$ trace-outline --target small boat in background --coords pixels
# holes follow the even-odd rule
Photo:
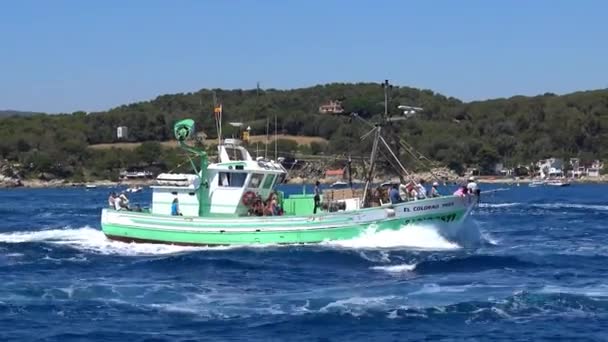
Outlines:
[[[126,188],[126,192],[133,193],[141,192],[143,189],[142,187],[138,186],[134,187],[131,187],[127,189]]]
[[[330,185],[330,188],[335,189],[342,189],[347,188],[349,187],[348,183],[341,181],[337,181]]]
[[[97,187],[97,185],[93,184],[86,184],[85,187],[87,189],[96,189]]]
[[[570,182],[564,179],[565,180],[557,179],[551,179],[546,182],[546,185],[552,186],[556,186],[560,187],[569,186],[570,184]]]
[[[529,182],[529,187],[536,187],[545,185],[545,181],[543,180],[533,180],[530,184]]]

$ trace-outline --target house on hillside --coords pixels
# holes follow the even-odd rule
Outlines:
[[[344,110],[342,106],[342,102],[338,100],[331,100],[327,103],[323,104],[319,107],[319,113],[324,114],[340,114],[344,112]]]
[[[539,170],[539,176],[542,178],[557,177],[561,177],[564,175],[562,170],[564,164],[562,159],[556,158],[549,158],[547,159],[539,160],[536,164]]]
[[[595,160],[591,162],[581,162],[579,158],[570,158],[570,164],[573,170],[568,173],[573,177],[577,178],[584,177],[599,177],[602,169],[604,165],[600,160]]]
[[[116,130],[116,133],[117,139],[127,139],[128,135],[128,128],[125,126],[118,126]]]
[[[343,180],[345,175],[345,171],[343,167],[342,169],[330,169],[325,171],[325,177],[326,179],[337,180]]]
[[[604,165],[600,160],[594,160],[591,164],[587,169],[586,175],[589,177],[599,177],[600,175],[601,170],[603,169]]]
[[[514,170],[511,168],[509,168],[505,167],[503,163],[496,163],[494,166],[494,167],[493,171],[495,175],[507,176],[511,176],[512,175]]]

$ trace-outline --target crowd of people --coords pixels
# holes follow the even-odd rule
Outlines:
[[[123,210],[130,211],[134,211],[141,212],[142,208],[137,204],[131,207],[129,200],[124,192],[119,195],[116,194],[116,192],[110,192],[108,199],[108,205],[109,207],[118,211]]]
[[[408,201],[412,201],[430,198],[434,198],[442,196],[438,189],[439,183],[434,181],[429,194],[425,186],[424,187],[425,182],[422,178],[417,183],[412,181],[407,184],[393,184],[389,192],[389,201],[394,204]],[[467,184],[461,185],[452,195],[458,196],[475,195],[479,201],[480,191],[474,177],[469,177]]]
[[[278,194],[273,191],[270,195],[267,200],[264,201],[259,195],[255,198],[250,206],[248,212],[249,216],[279,216],[283,215],[283,210],[280,203]]]

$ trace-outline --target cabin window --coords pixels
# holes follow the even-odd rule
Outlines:
[[[218,185],[221,187],[243,187],[245,183],[247,177],[247,173],[243,172],[220,172],[218,179]]]
[[[265,189],[269,189],[272,185],[274,181],[275,177],[274,175],[267,175],[264,182],[263,187]]]
[[[252,174],[252,176],[249,182],[248,188],[259,188],[262,183],[264,176],[263,174]]]

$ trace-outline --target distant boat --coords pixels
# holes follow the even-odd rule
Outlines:
[[[135,193],[140,192],[144,189],[142,187],[136,186],[138,187],[133,187],[126,189],[126,192]]]
[[[86,189],[93,189],[97,188],[97,185],[93,184],[87,184],[85,185]]]
[[[546,181],[546,185],[552,186],[556,186],[560,187],[569,186],[570,184],[571,183],[566,180],[554,179]]]
[[[545,185],[545,181],[541,180],[536,180],[532,181],[529,185],[529,187],[536,187]]]
[[[340,189],[347,188],[349,187],[348,183],[340,181],[337,181],[330,185],[330,188],[335,189]]]

